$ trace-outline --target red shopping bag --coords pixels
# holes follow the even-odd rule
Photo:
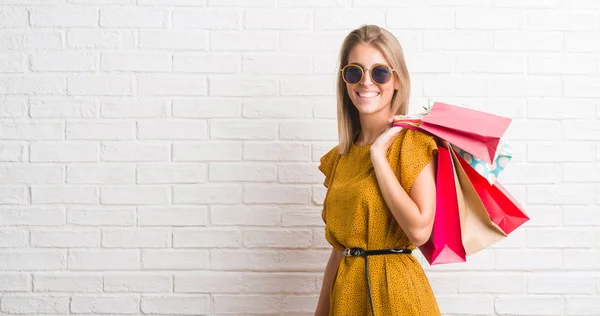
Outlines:
[[[438,137],[491,164],[493,163],[494,157],[500,140],[508,128],[512,120],[509,118],[499,116],[484,112],[451,105],[439,102],[435,102],[429,113],[423,116],[421,120],[420,128]]]
[[[449,149],[440,144],[438,149],[436,184],[436,210],[432,232],[429,241],[419,247],[420,250],[430,265],[460,262],[466,262],[466,253],[462,242],[461,231],[459,207],[457,195],[456,179],[456,175]]]
[[[491,220],[495,223],[507,234],[509,234],[524,223],[530,220],[523,208],[514,197],[509,194],[501,184],[497,181],[492,185],[466,162],[460,155],[456,155],[460,164],[463,168],[490,216]]]

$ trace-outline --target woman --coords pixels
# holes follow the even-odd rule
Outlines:
[[[320,297],[315,315],[375,315],[379,316],[400,315],[441,315],[425,273],[417,260],[410,252],[428,240],[432,230],[435,208],[435,157],[438,149],[433,138],[415,131],[391,126],[393,116],[407,114],[410,86],[409,76],[400,44],[390,32],[376,26],[368,25],[352,31],[345,39],[340,52],[340,73],[337,86],[337,99],[339,144],[322,157],[319,168],[325,175],[324,185],[328,188],[324,203],[322,218],[326,222],[325,236],[333,248],[325,271]]]

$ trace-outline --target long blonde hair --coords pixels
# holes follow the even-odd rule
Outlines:
[[[345,66],[348,62],[348,58],[350,51],[359,43],[372,44],[380,50],[389,62],[391,67],[396,69],[394,77],[400,84],[400,89],[394,92],[391,102],[391,112],[395,115],[403,115],[407,113],[410,94],[410,79],[406,64],[402,47],[396,37],[388,31],[375,25],[365,25],[354,30],[347,35],[341,47],[338,61],[339,69]],[[339,142],[338,149],[340,154],[347,152],[350,148],[352,143],[360,131],[361,127],[358,112],[352,103],[349,97],[346,85],[342,78],[341,72],[338,71],[337,80],[337,109]]]

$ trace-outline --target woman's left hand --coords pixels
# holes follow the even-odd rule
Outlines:
[[[391,127],[381,134],[370,147],[371,155],[377,155],[386,154],[388,149],[391,145],[402,129],[402,127],[395,126],[391,126]]]

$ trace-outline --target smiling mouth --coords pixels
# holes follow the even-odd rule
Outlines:
[[[357,92],[357,95],[362,98],[372,98],[376,97],[380,95],[380,93],[376,92]]]

